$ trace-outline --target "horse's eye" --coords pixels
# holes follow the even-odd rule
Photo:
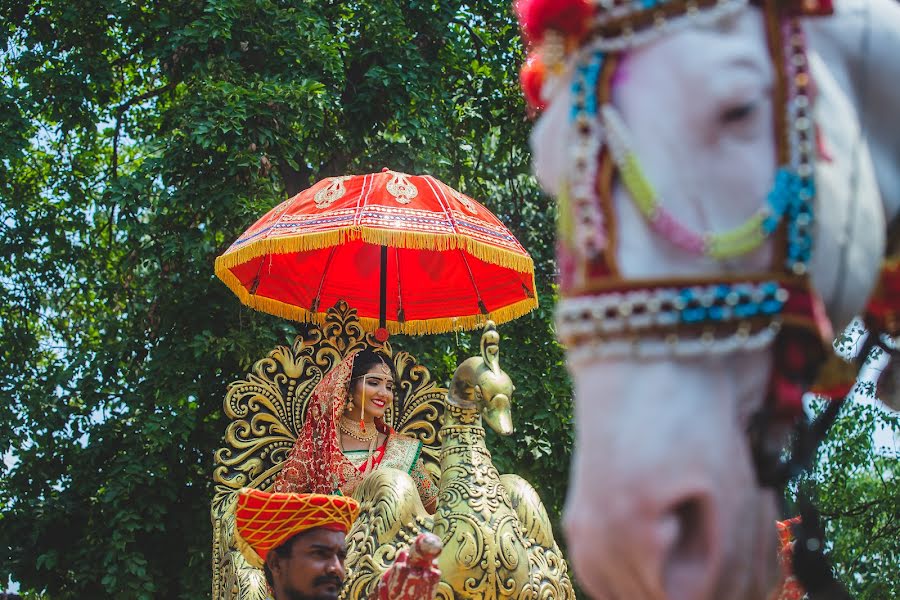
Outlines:
[[[747,103],[731,107],[727,109],[722,113],[720,118],[722,123],[727,125],[737,123],[751,116],[755,112],[757,104],[754,102],[749,102]]]

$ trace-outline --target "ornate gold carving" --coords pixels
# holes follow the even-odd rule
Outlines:
[[[465,360],[455,372],[449,393],[432,383],[428,371],[407,354],[384,348],[397,365],[399,384],[398,400],[385,416],[400,432],[415,435],[424,441],[423,457],[431,473],[441,473],[437,514],[432,517],[424,511],[415,481],[405,472],[387,467],[378,469],[362,481],[352,493],[363,504],[360,516],[348,534],[347,579],[340,598],[347,600],[365,600],[374,589],[379,578],[420,532],[432,531],[440,537],[445,548],[438,560],[443,575],[436,597],[443,600],[482,599],[535,599],[574,600],[565,562],[553,538],[551,524],[536,492],[526,481],[515,475],[500,476],[485,445],[482,420],[502,433],[511,430],[510,406],[513,384],[499,366],[499,337],[490,322],[482,338],[481,356]],[[214,599],[263,599],[266,587],[260,570],[251,568],[232,546],[234,525],[231,510],[235,492],[242,484],[266,489],[270,487],[301,423],[304,407],[314,386],[344,355],[372,341],[360,328],[355,312],[341,304],[330,310],[324,327],[312,329],[289,348],[281,346],[257,363],[246,379],[231,385],[224,406],[232,421],[226,432],[226,447],[216,452],[215,495],[213,503]],[[439,433],[436,428],[442,417],[445,421]]]
[[[398,400],[385,414],[385,421],[392,424],[399,433],[418,438],[423,444],[421,455],[427,471],[436,485],[440,477],[439,456],[441,445],[439,434],[440,424],[443,417],[445,397],[448,391],[431,379],[431,374],[425,366],[419,364],[416,358],[407,352],[401,351],[393,355],[395,368],[400,383],[397,387]]]
[[[551,526],[545,510],[533,488],[520,477],[513,475],[500,476],[485,445],[481,414],[491,413],[492,417],[486,422],[500,433],[511,433],[510,400],[514,387],[499,363],[499,338],[492,323],[488,323],[482,336],[481,357],[467,359],[458,367],[451,382],[442,437],[440,498],[433,531],[443,539],[444,550],[438,560],[442,573],[442,583],[436,598],[449,600],[512,598],[520,600],[535,598],[574,599],[574,593],[561,552],[553,539]],[[470,407],[473,398],[478,412],[473,422]]]
[[[473,424],[477,421],[480,422],[480,414],[477,408],[460,406],[455,404],[448,404],[446,408],[447,412],[452,416],[454,420],[467,425]]]
[[[347,192],[343,182],[353,178],[350,176],[340,176],[328,178],[328,184],[324,187],[316,192],[314,196],[314,201],[317,208],[322,209],[326,208],[344,196]]]
[[[490,407],[498,427],[509,420],[509,400],[514,386],[499,365],[499,338],[490,323],[482,339],[482,356],[465,360],[453,375],[442,430],[440,497],[433,521],[425,515],[414,484],[404,472],[381,470],[358,486],[354,494],[364,505],[349,537],[347,565],[351,565],[342,599],[364,599],[391,562],[421,530],[431,530],[442,539],[444,549],[438,560],[442,575],[436,598],[443,600],[466,600],[533,599],[574,600],[574,593],[564,560],[554,540],[549,519],[534,489],[517,475],[499,475],[485,444],[481,413]]]
[[[360,514],[365,516],[359,517],[347,537],[347,576],[340,598],[344,600],[362,600],[368,597],[380,577],[391,565],[399,553],[411,543],[419,533],[433,529],[433,519],[424,509],[415,483],[409,475],[396,469],[384,468],[375,471],[355,490],[353,496],[361,502]]]
[[[409,175],[403,173],[392,171],[386,171],[393,176],[386,185],[386,190],[401,204],[409,204],[418,194],[418,190],[414,184],[409,180]]]
[[[214,495],[212,503],[213,539],[213,600],[265,598],[265,586],[261,571],[250,566],[233,547],[233,520],[231,510],[235,492],[244,486],[267,490],[271,488],[283,462],[291,450],[312,392],[324,375],[348,354],[367,346],[380,346],[394,361],[399,381],[395,402],[385,414],[385,421],[401,433],[416,437],[423,442],[422,457],[429,474],[436,484],[439,476],[439,442],[438,433],[446,391],[433,382],[427,369],[406,352],[394,353],[389,343],[381,344],[361,328],[356,311],[342,301],[328,311],[324,325],[310,327],[289,346],[279,346],[255,364],[245,378],[230,385],[224,403],[224,412],[230,420],[225,433],[225,445],[214,453]]]

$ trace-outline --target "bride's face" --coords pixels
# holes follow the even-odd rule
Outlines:
[[[382,417],[393,399],[394,382],[390,369],[383,363],[376,363],[365,374],[354,381],[351,387],[351,396],[354,404],[354,408],[350,415],[356,418],[360,417],[360,408],[365,402],[365,418],[368,422],[373,419]]]

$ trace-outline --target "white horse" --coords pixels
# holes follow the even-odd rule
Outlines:
[[[598,599],[762,600],[776,583],[776,492],[757,486],[746,433],[749,418],[763,402],[770,373],[771,349],[767,348],[693,357],[569,356],[576,398],[576,446],[564,524],[579,583]],[[695,230],[723,231],[744,221],[760,207],[773,180],[776,165],[773,134],[772,69],[761,10],[750,6],[712,23],[691,25],[655,38],[627,52],[615,78],[611,99],[628,129],[635,154],[668,208]],[[813,285],[823,300],[832,324],[838,330],[864,307],[884,252],[886,224],[897,215],[900,197],[900,5],[895,0],[835,0],[835,16],[803,20],[817,95],[813,116],[820,127],[815,174],[817,192],[814,252],[809,266]],[[653,232],[619,183],[613,192],[617,240],[616,257],[622,276],[630,279],[760,272],[772,263],[772,242],[742,257],[721,261],[690,255]],[[570,168],[570,148],[576,135],[571,119],[570,70],[558,85],[545,85],[547,108],[536,124],[532,141],[537,177],[548,192],[556,195]]]

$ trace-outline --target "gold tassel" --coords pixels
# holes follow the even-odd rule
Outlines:
[[[482,327],[486,319],[493,320],[497,325],[510,321],[526,314],[539,306],[537,296],[523,299],[503,308],[490,312],[486,315],[479,314],[424,320],[416,320],[401,322],[390,320],[386,321],[386,327],[392,335],[400,334],[415,335],[448,333],[457,330],[471,330]],[[231,259],[232,255],[227,254],[216,259],[215,273],[243,304],[253,309],[287,319],[324,325],[326,312],[314,312],[277,300],[250,293],[230,270],[234,265]],[[370,317],[359,317],[360,325],[367,331],[375,331],[379,326],[379,319]],[[532,289],[535,289],[535,275],[531,273]],[[238,252],[250,249],[246,248]]]

